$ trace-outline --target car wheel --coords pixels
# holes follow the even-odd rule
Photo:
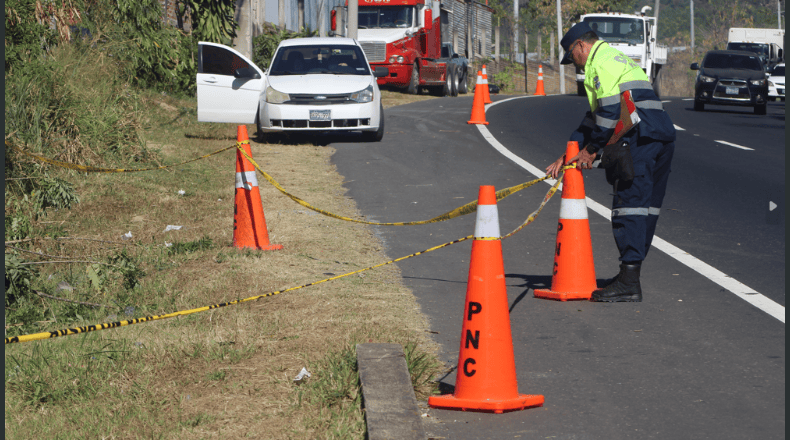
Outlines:
[[[459,84],[459,90],[458,88],[459,93],[463,94],[467,94],[468,92],[468,73],[467,69],[462,66],[460,69],[460,73],[461,77]]]
[[[696,101],[695,99],[694,104],[694,110],[697,111],[704,111],[705,104],[702,102]]]
[[[754,113],[758,115],[766,115],[767,111],[767,103],[765,103],[760,105],[756,105],[754,108]]]
[[[380,121],[379,126],[377,131],[373,132],[363,132],[363,137],[366,141],[371,142],[378,142],[382,140],[384,133],[385,125],[384,120],[385,122],[384,116],[383,105],[380,104]]]
[[[419,72],[417,62],[413,66],[411,77],[407,90],[408,93],[413,95],[418,94],[419,90]]]
[[[259,109],[256,115],[256,127],[257,131],[256,136],[256,141],[260,143],[265,143],[266,141],[266,136],[263,131],[261,122],[260,117],[260,109]]]

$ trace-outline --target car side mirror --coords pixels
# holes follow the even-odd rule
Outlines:
[[[700,68],[698,63],[693,63],[690,65],[690,69],[693,70],[699,70],[699,68]]]
[[[239,68],[234,71],[234,77],[241,79],[250,78],[257,79],[261,77],[253,69],[248,67],[243,68]]]
[[[374,77],[378,78],[382,77],[385,77],[389,75],[389,69],[386,67],[377,67],[374,71]]]

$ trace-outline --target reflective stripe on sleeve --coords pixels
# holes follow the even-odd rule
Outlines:
[[[478,205],[477,209],[475,231],[474,235],[475,239],[486,237],[500,237],[500,233],[499,226],[497,206],[495,205]]]
[[[615,120],[604,118],[600,116],[596,116],[596,121],[595,121],[597,125],[602,127],[611,129],[615,128],[619,120]]]
[[[653,215],[658,216],[660,213],[661,208],[654,207],[650,207],[648,210],[649,215]]]
[[[560,219],[575,220],[584,220],[588,219],[587,207],[585,199],[561,199],[561,207],[559,217]]]
[[[647,101],[639,101],[635,102],[636,107],[644,109],[647,109],[664,110],[663,107],[662,103],[659,101],[649,100],[645,100]]]
[[[236,188],[243,188],[250,191],[253,187],[259,187],[258,183],[256,173],[255,171],[250,171],[246,172],[236,172]]]
[[[649,212],[649,208],[636,207],[638,208],[623,208],[613,209],[611,216],[614,217],[632,215],[636,215],[647,216]]]
[[[635,81],[630,81],[619,84],[619,88],[621,93],[627,90],[640,89],[648,89],[652,90],[652,86],[649,81],[641,80],[633,80]]]
[[[615,104],[619,104],[620,100],[620,95],[614,95],[610,96],[601,98],[598,100],[599,106],[611,105]]]

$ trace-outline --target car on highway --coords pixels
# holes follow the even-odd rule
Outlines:
[[[768,97],[778,101],[778,100],[785,101],[785,64],[783,63],[778,64],[772,69],[768,78],[768,86],[769,88]]]
[[[706,53],[701,64],[697,63],[691,63],[690,68],[698,71],[695,83],[694,106],[694,111],[703,111],[706,104],[748,106],[753,107],[755,114],[766,115],[768,95],[768,81],[764,66],[758,55],[747,51],[713,50]]]
[[[360,131],[366,140],[380,141],[384,133],[384,117],[381,94],[376,81],[376,77],[388,75],[387,68],[371,70],[362,48],[353,38],[296,38],[282,41],[277,48],[268,69],[264,71],[237,51],[224,45],[199,41],[197,82],[198,122],[256,123],[259,134],[285,132]]]

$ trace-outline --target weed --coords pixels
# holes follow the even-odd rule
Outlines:
[[[427,352],[420,350],[418,343],[414,342],[408,342],[404,348],[404,352],[408,369],[411,377],[412,385],[418,398],[423,399],[438,392],[438,384],[433,379],[442,368],[442,364],[436,360],[436,358]]]
[[[212,239],[204,235],[201,239],[189,242],[174,242],[168,249],[168,255],[183,254],[187,254],[210,249],[214,247]]]
[[[227,375],[227,370],[222,369],[212,373],[208,373],[207,375],[207,379],[213,381],[221,381],[225,379]]]

